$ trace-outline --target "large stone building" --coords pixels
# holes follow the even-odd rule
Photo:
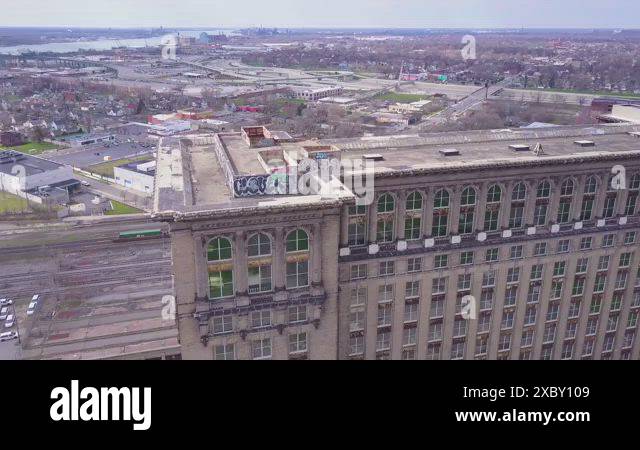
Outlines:
[[[272,359],[638,359],[640,349],[636,337],[640,303],[638,194],[640,189],[640,126],[606,125],[593,127],[562,127],[534,130],[500,130],[322,141],[295,142],[287,135],[259,127],[165,143],[159,147],[156,180],[156,216],[170,223],[179,329],[183,358],[230,359]],[[353,193],[339,183],[317,195],[277,195],[288,181],[282,175],[308,158],[319,160],[329,156],[346,161],[375,160],[375,194],[371,205],[355,205]]]

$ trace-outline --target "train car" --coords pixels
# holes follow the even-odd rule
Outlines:
[[[127,240],[149,238],[160,237],[165,234],[159,229],[154,229],[152,230],[137,230],[122,232],[119,233],[118,238],[120,240]]]

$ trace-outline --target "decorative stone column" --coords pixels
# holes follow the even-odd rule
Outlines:
[[[369,205],[368,216],[368,228],[369,226],[368,239],[369,243],[375,243],[377,239],[377,202],[378,198],[377,195],[371,205]]]
[[[405,240],[405,228],[406,208],[406,204],[407,192],[404,190],[397,192],[396,201],[396,205],[395,212],[396,210],[395,231],[395,240]]]
[[[423,207],[422,223],[423,235],[424,237],[428,237],[432,235],[433,215],[434,200],[434,196],[435,190],[428,188],[424,190]]]
[[[507,229],[509,226],[509,219],[511,210],[512,198],[512,191],[515,184],[513,181],[509,181],[503,185],[499,184],[502,190],[501,200],[499,209],[498,228],[501,229]],[[523,212],[523,222],[524,220],[524,210]]]
[[[584,191],[586,179],[586,175],[580,175],[577,179],[577,185],[574,193],[570,217],[577,221],[580,220],[581,209],[584,196]]]
[[[537,196],[537,189],[539,182],[538,180],[525,180],[526,191],[525,202],[524,207],[523,216],[524,226],[531,226],[533,225]]]
[[[313,232],[311,246],[311,282],[313,286],[318,286],[322,284],[322,235],[321,224],[318,223],[313,225],[312,232]]]
[[[234,279],[236,295],[238,297],[244,297],[248,296],[248,265],[247,258],[246,235],[244,231],[236,231],[234,241]]]
[[[342,211],[340,219],[341,234],[340,239],[340,247],[348,247],[348,237],[349,215],[349,205],[345,205],[342,207]]]
[[[273,264],[274,286],[276,292],[285,290],[286,263],[285,258],[285,253],[284,230],[282,227],[276,227],[274,233],[275,240],[273,249]]]
[[[479,189],[477,189],[477,193],[475,210],[473,232],[484,230],[484,217],[486,209],[486,205],[488,186],[488,182],[484,182],[480,184]]]

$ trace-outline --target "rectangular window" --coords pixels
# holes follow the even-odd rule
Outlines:
[[[493,262],[498,261],[499,252],[499,248],[491,248],[486,250],[485,261],[488,262]]]
[[[546,241],[541,243],[536,243],[534,247],[534,251],[533,256],[542,256],[546,255],[547,251],[547,245]]]
[[[570,251],[570,240],[566,239],[564,240],[559,240],[557,246],[557,253],[565,253]]]
[[[614,246],[615,242],[615,234],[608,234],[603,236],[602,243],[602,247],[610,247]]]
[[[471,251],[460,252],[460,264],[463,265],[468,265],[473,264],[474,258],[474,253],[475,252]]]
[[[357,264],[351,266],[351,280],[360,279],[362,279],[367,277],[367,264]]]
[[[592,238],[590,237],[583,237],[580,242],[580,250],[588,250],[592,248]]]
[[[515,246],[511,246],[510,251],[510,259],[517,259],[522,258],[523,254],[523,249],[522,245],[517,245]]]
[[[394,299],[394,288],[393,284],[387,284],[379,286],[378,294],[379,292],[378,301],[379,303],[392,302]]]
[[[253,359],[268,359],[272,357],[272,352],[271,339],[267,338],[258,340],[252,342],[252,351]]]
[[[271,325],[271,319],[272,315],[270,310],[261,310],[252,312],[251,318],[252,328],[260,328],[267,327]]]
[[[395,272],[395,266],[394,261],[384,261],[379,263],[379,275],[382,276],[393,275]]]
[[[446,293],[447,277],[441,277],[439,278],[434,278],[432,281],[432,294],[442,294]]]
[[[407,283],[406,281],[405,294],[405,298],[415,298],[419,297],[420,293],[420,282],[418,281],[408,281]]]
[[[407,264],[407,271],[410,272],[417,272],[421,271],[422,267],[422,258],[418,257],[414,257],[416,258],[409,258]]]
[[[514,229],[523,227],[523,215],[524,207],[522,206],[512,205],[511,208],[509,222],[509,228]]]
[[[421,219],[418,217],[406,217],[405,220],[405,239],[410,240],[415,240],[420,239],[421,235]]]
[[[366,305],[367,293],[367,288],[363,286],[362,287],[352,288],[350,298],[350,306],[354,307]]]
[[[307,309],[306,305],[300,305],[298,306],[293,306],[289,307],[288,313],[289,319],[289,323],[298,323],[303,322],[307,320]]]
[[[307,335],[306,331],[301,333],[294,333],[289,335],[289,353],[291,354],[302,353],[307,351]]]
[[[559,262],[555,262],[553,276],[556,277],[560,277],[565,275],[565,269],[566,263],[563,261],[557,261]]]
[[[228,344],[224,345],[215,345],[215,360],[235,360],[235,348],[234,344]]]
[[[351,336],[349,340],[349,355],[352,356],[360,355],[364,353],[364,336]]]
[[[232,316],[227,315],[225,316],[216,316],[212,319],[213,325],[213,334],[220,334],[229,332],[233,331],[233,325]]]
[[[209,282],[209,299],[215,299],[233,296],[233,274],[232,270],[219,270],[217,271],[210,271],[208,276]]]
[[[544,226],[546,222],[547,218],[547,204],[540,204],[535,206],[534,215],[534,225],[539,226]]]
[[[288,262],[286,265],[286,282],[287,288],[294,288],[307,286],[309,285],[308,268],[308,261],[301,261],[297,262]]]
[[[434,264],[435,269],[439,268],[443,268],[447,267],[448,263],[448,255],[444,254],[440,254],[442,255],[435,255]]]
[[[271,264],[265,264],[261,265],[248,267],[248,292],[250,293],[267,292],[272,290],[272,283]]]

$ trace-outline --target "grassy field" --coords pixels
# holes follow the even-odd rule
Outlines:
[[[110,178],[114,178],[114,167],[134,162],[150,161],[152,159],[147,155],[142,155],[137,157],[131,158],[126,158],[117,160],[109,161],[101,163],[87,167],[85,170]]]
[[[38,155],[44,152],[44,151],[59,148],[57,145],[46,142],[39,142],[41,143],[34,142],[30,142],[25,144],[18,146],[6,148],[0,146],[0,150],[14,150],[23,153],[31,155]]]
[[[426,99],[426,97],[421,95],[415,94],[399,93],[391,92],[387,92],[374,97],[378,100],[390,101],[400,103],[410,103]]]
[[[110,203],[113,209],[108,211],[104,214],[109,215],[135,214],[143,211],[140,210],[125,204],[119,202],[111,199]]]
[[[11,212],[18,212],[28,210],[30,210],[27,200],[9,193],[4,192],[0,192],[0,214],[3,214]]]

